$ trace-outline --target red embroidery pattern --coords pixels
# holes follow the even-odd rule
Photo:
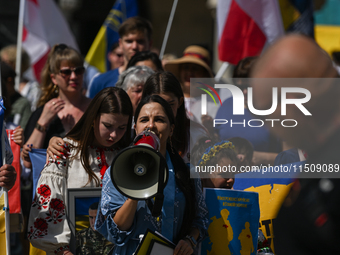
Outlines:
[[[61,247],[60,247],[53,252],[56,254],[61,251],[68,250],[69,250],[69,246],[68,245]]]
[[[99,152],[99,156],[97,156],[97,160],[99,161],[98,167],[100,168],[101,178],[102,180],[103,178],[103,177],[105,173],[105,172],[109,166],[108,165],[106,161],[104,149],[100,148],[99,147],[96,151],[98,150]]]
[[[46,235],[47,235],[47,232],[48,224],[45,219],[39,218],[37,218],[34,223],[34,229],[31,225],[29,232],[28,233],[28,239],[34,239],[41,238]]]
[[[115,151],[111,148],[96,148],[96,158],[99,169],[100,169],[101,179],[103,179],[105,173],[109,166],[108,165],[106,161],[105,152],[109,151],[111,152]],[[95,149],[93,148],[95,147],[91,146],[92,149]],[[102,187],[102,184],[101,185]]]
[[[50,203],[49,212],[45,214],[49,217],[44,218],[48,221],[46,222],[51,222],[52,220],[54,224],[58,224],[57,223],[62,221],[64,219],[62,219],[65,214],[65,207],[63,201],[59,199],[55,198],[53,199],[52,199]]]
[[[37,189],[37,193],[32,203],[32,207],[38,206],[38,210],[42,210],[41,209],[42,206],[45,210],[47,207],[47,205],[50,200],[51,192],[51,190],[49,186],[45,184],[41,184],[39,188]]]

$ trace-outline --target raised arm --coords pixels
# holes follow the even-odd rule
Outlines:
[[[35,123],[30,122],[28,123],[32,126],[30,127],[31,129],[34,124],[34,128],[27,141],[26,140],[26,144],[33,144],[33,148],[43,148],[44,141],[46,137],[46,131],[52,121],[60,110],[63,109],[64,105],[65,104],[63,100],[54,98],[47,102],[43,108],[42,112],[39,118]]]
[[[135,224],[135,217],[138,201],[134,200],[128,199],[119,193],[114,186],[111,180],[110,175],[111,167],[106,172],[103,179],[103,185],[102,192],[101,201],[99,205],[97,216],[95,224],[95,228],[108,240],[113,243],[118,245],[122,245],[126,243],[130,236],[133,231]]]

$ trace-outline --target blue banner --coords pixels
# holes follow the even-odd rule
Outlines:
[[[32,164],[33,188],[33,195],[34,193],[35,194],[37,184],[40,177],[40,174],[44,167],[46,162],[46,149],[32,149],[30,153],[29,151],[29,156]],[[34,194],[32,198],[33,201]]]
[[[205,193],[205,199],[209,213],[209,219],[210,223],[208,229],[209,238],[205,239],[202,243],[201,250],[201,254],[230,254],[228,255],[248,254],[257,255],[258,228],[260,215],[258,194],[255,192],[250,192],[222,189],[209,189],[204,189]]]

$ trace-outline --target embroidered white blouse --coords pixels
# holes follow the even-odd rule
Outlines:
[[[66,212],[67,200],[67,188],[95,187],[95,181],[88,182],[88,175],[81,163],[79,153],[76,157],[76,150],[71,148],[70,155],[67,159],[56,159],[56,162],[49,162],[42,171],[38,183],[31,209],[28,225],[28,238],[34,247],[46,251],[47,255],[56,253],[65,249],[69,249],[69,245],[71,233],[68,225]],[[98,148],[90,146],[89,150],[90,158],[89,162],[91,168],[101,181],[106,170],[111,164],[118,150],[106,148]],[[76,145],[74,141],[64,138],[65,141],[71,144]]]

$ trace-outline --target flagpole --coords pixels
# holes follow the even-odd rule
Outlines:
[[[159,58],[162,59],[164,54],[168,38],[170,33],[170,28],[171,30],[172,23],[175,13],[178,1],[179,0],[174,0],[172,8],[168,22],[165,34],[163,41],[162,46],[160,53]]]
[[[227,69],[229,65],[229,63],[227,62],[223,62],[223,63],[219,69],[215,77],[215,81],[219,81],[220,80]]]
[[[10,255],[10,215],[9,208],[8,191],[6,188],[2,187],[4,195],[4,205],[3,209],[5,212],[5,222],[6,242],[6,254],[9,255]],[[2,162],[3,164],[1,165],[5,165],[6,158],[5,145],[4,137],[1,137],[1,141]],[[2,98],[2,84],[1,67],[0,70],[0,98]],[[4,123],[2,123],[2,125],[1,136],[3,135]],[[0,67],[1,65],[1,58],[0,60]]]
[[[15,88],[18,92],[19,91],[19,87],[21,75],[20,76],[21,70],[21,64],[22,58],[21,60],[22,49],[22,45],[23,29],[24,17],[25,1],[27,0],[20,0],[19,14],[18,25],[17,42],[16,61],[16,66],[15,70],[17,75],[16,74],[15,81]]]

